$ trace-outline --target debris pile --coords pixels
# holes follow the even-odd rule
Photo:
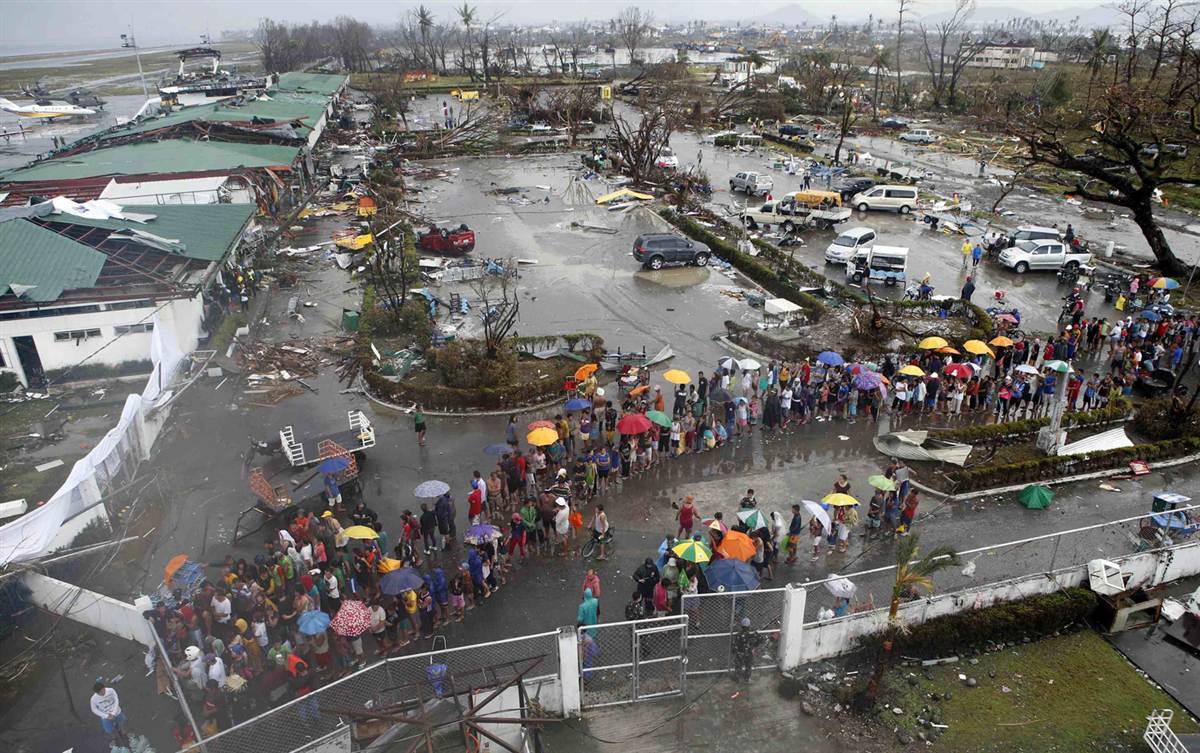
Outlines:
[[[239,351],[238,364],[246,375],[248,388],[244,391],[246,395],[256,396],[263,403],[273,405],[302,393],[306,389],[315,393],[317,389],[304,380],[316,375],[321,365],[333,363],[333,359],[325,354],[335,354],[353,347],[353,339],[348,337],[312,338],[283,344],[259,343],[245,347]]]

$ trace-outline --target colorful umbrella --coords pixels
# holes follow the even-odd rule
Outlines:
[[[838,366],[845,363],[844,358],[838,353],[831,351],[822,351],[817,357],[817,361],[828,366]]]
[[[1157,289],[1173,290],[1180,287],[1180,283],[1172,278],[1164,277],[1160,277],[1152,279],[1150,287]]]
[[[628,435],[634,435],[644,433],[652,428],[652,422],[646,416],[639,413],[625,413],[618,421],[616,427],[621,434]]]
[[[364,602],[354,599],[346,599],[342,604],[337,613],[330,622],[330,627],[339,635],[353,638],[366,633],[370,628],[372,623],[370,609]]]
[[[557,431],[551,428],[542,427],[530,431],[527,435],[527,441],[530,445],[539,446],[548,446],[559,440]]]
[[[766,515],[756,509],[738,511],[737,516],[746,526],[749,530],[766,529],[770,527],[770,523]]]
[[[762,368],[762,365],[756,360],[752,358],[746,358],[738,361],[738,366],[744,371],[753,371]]]
[[[832,493],[822,498],[822,503],[832,506],[848,506],[857,505],[858,501],[851,496],[843,493]]]
[[[914,364],[908,364],[899,369],[897,373],[902,375],[920,377],[924,376],[925,372]]]
[[[330,621],[329,615],[324,612],[317,610],[309,610],[300,614],[297,620],[297,625],[300,632],[305,635],[313,636],[321,634],[329,627]]]
[[[876,389],[884,383],[884,378],[880,374],[870,371],[864,371],[853,378],[853,383],[858,389],[866,391]]]
[[[827,581],[823,584],[827,591],[835,597],[848,599],[852,597],[857,590],[857,586],[847,578],[837,576],[835,573],[829,576],[834,579]]]
[[[483,451],[486,454],[496,456],[502,455],[505,453],[513,451],[513,447],[505,443],[494,443],[485,447]]]
[[[702,523],[705,527],[725,533],[729,530],[727,525],[722,521],[715,518],[702,519]]]
[[[941,348],[948,346],[948,341],[941,337],[935,336],[923,338],[918,345],[919,349],[930,350]]]
[[[338,456],[327,458],[319,464],[317,470],[322,474],[330,475],[340,473],[349,467],[349,461],[348,457]]]
[[[972,354],[977,355],[986,355],[993,356],[994,354],[991,348],[985,343],[979,340],[968,340],[963,343],[963,349]]]
[[[385,573],[381,578],[380,583],[381,590],[385,595],[394,596],[407,591],[413,591],[419,588],[424,582],[420,574],[412,568],[406,567]]]
[[[676,544],[671,551],[677,556],[687,561],[699,564],[711,561],[711,553],[708,547],[702,542],[693,539]]]
[[[943,368],[943,372],[952,377],[963,379],[969,379],[974,375],[974,371],[968,366],[962,363],[949,363]]]
[[[679,369],[672,369],[665,372],[663,375],[664,380],[673,384],[687,384],[691,382],[691,376],[686,372]]]
[[[591,407],[592,403],[591,401],[585,398],[578,397],[567,401],[564,406],[564,410],[568,412],[572,412],[584,410]]]
[[[649,420],[663,428],[670,428],[672,422],[672,418],[663,412],[655,410],[649,410],[645,415]]]
[[[536,420],[527,425],[528,430],[531,431],[541,428],[555,429],[555,426],[553,422],[547,419],[543,419],[539,420]]]
[[[587,378],[597,371],[599,367],[598,364],[593,363],[589,363],[581,366],[576,370],[574,375],[577,380],[583,380]]]
[[[477,544],[485,541],[489,541],[500,537],[500,531],[498,527],[488,524],[478,524],[472,526],[467,529],[464,535],[464,540],[468,542]]]
[[[706,580],[711,591],[738,592],[756,590],[759,586],[759,579],[754,569],[750,564],[734,559],[721,559],[710,566],[704,574]]]
[[[437,480],[428,480],[418,485],[414,490],[414,496],[418,498],[437,498],[449,491],[450,489],[449,485],[444,482]]]
[[[1045,509],[1050,505],[1054,497],[1054,493],[1049,487],[1039,484],[1033,484],[1024,488],[1019,494],[1018,499],[1020,503],[1029,509]]]
[[[828,512],[819,503],[809,500],[802,500],[801,503],[806,510],[821,522],[826,532],[831,531],[831,521]]]
[[[995,337],[989,341],[990,345],[998,347],[1010,347],[1014,344],[1013,340],[1005,336],[1000,335]]]
[[[894,481],[882,475],[877,474],[869,477],[868,480],[869,485],[877,489],[884,491],[893,491],[896,489],[896,485]]]
[[[753,540],[747,535],[738,531],[731,530],[724,535],[717,551],[724,557],[746,561],[748,561],[754,557],[756,550]]]
[[[363,525],[355,525],[344,529],[343,533],[348,537],[353,539],[374,540],[379,538],[379,534],[373,528]]]

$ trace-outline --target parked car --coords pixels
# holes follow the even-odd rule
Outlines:
[[[998,257],[1000,263],[1022,274],[1030,270],[1043,270],[1056,271],[1063,267],[1076,269],[1091,262],[1092,258],[1091,254],[1083,251],[1077,251],[1058,239],[1021,240],[1014,246],[1003,250]]]
[[[855,195],[873,188],[876,184],[875,180],[868,178],[849,178],[836,182],[832,184],[831,190],[836,191],[842,196],[843,201],[848,203]]]
[[[678,235],[667,233],[640,234],[634,241],[633,257],[647,269],[657,270],[669,264],[691,264],[702,267],[707,265],[711,257],[711,250],[704,244]]]
[[[886,117],[880,121],[880,127],[887,129],[907,129],[909,126],[908,121],[897,117]]]
[[[655,161],[655,165],[660,168],[667,169],[676,169],[679,165],[679,159],[669,147],[664,147]]]
[[[773,179],[768,175],[756,172],[739,172],[732,177],[729,184],[731,192],[742,191],[749,195],[767,196],[773,188]]]
[[[1029,240],[1062,240],[1062,234],[1057,228],[1041,226],[1021,226],[1016,229],[1010,238],[1009,245],[1011,247],[1022,241]]]
[[[939,136],[931,130],[923,128],[910,129],[898,137],[901,140],[913,143],[931,144],[936,142]]]
[[[881,185],[858,194],[853,198],[851,203],[860,211],[864,211],[880,209],[894,209],[903,214],[907,214],[917,205],[918,197],[918,190],[913,186]]]
[[[476,242],[475,232],[464,223],[455,228],[440,228],[436,225],[431,225],[428,231],[417,233],[417,246],[423,250],[438,253],[453,253],[457,252],[466,253],[474,249]]]
[[[810,132],[809,128],[800,124],[794,123],[781,123],[778,128],[778,133],[782,136],[807,136]]]
[[[859,226],[842,231],[827,248],[824,255],[826,263],[846,263],[861,249],[869,247],[877,237],[876,231],[869,227]]]
[[[1164,143],[1161,148],[1165,154],[1182,159],[1187,157],[1188,149],[1186,145],[1171,143]],[[1141,156],[1153,157],[1157,155],[1159,151],[1159,145],[1152,143],[1142,147],[1140,151]]]

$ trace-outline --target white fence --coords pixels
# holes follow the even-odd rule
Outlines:
[[[16,562],[34,559],[53,549],[68,545],[83,527],[93,519],[106,517],[103,500],[136,470],[139,463],[149,457],[150,451],[166,419],[166,411],[154,410],[160,398],[170,399],[163,393],[183,358],[170,327],[161,326],[155,315],[150,354],[155,368],[142,392],[128,395],[118,423],[85,456],[74,464],[65,482],[45,504],[20,518],[0,528],[0,567]]]

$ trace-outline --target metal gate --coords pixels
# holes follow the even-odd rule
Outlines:
[[[578,630],[581,694],[583,708],[592,708],[680,694],[684,693],[687,662],[687,616],[682,615],[669,617],[595,625]]]

